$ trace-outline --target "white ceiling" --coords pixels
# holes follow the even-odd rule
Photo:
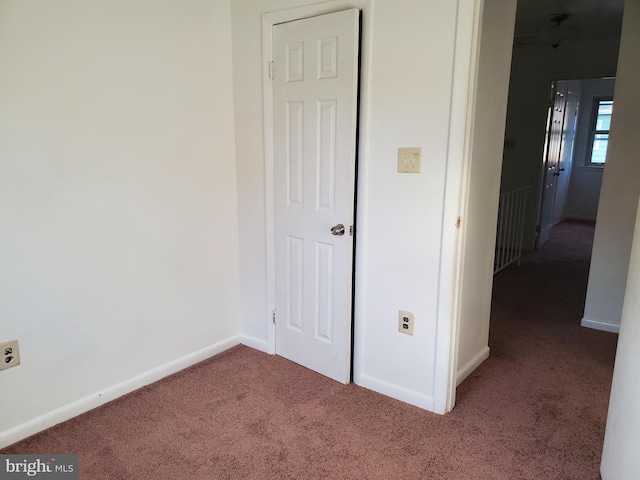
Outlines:
[[[580,41],[613,38],[619,38],[621,29],[624,0],[518,0],[516,19],[516,44],[520,37],[523,41],[526,37],[537,35],[541,30],[556,26],[550,19],[552,14],[569,13],[569,18],[558,28],[569,27],[574,32],[576,40]]]

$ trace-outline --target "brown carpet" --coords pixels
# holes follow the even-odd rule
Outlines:
[[[580,328],[593,224],[566,221],[554,230],[548,246],[524,259],[521,267],[508,268],[495,278],[491,338],[492,356],[459,387],[457,407],[451,414],[441,417],[352,385],[342,386],[283,359],[239,346],[200,364],[16,444],[0,453],[79,453],[81,479],[438,479],[495,479],[578,480],[597,479],[617,335]]]

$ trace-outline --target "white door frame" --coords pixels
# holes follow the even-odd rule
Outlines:
[[[457,21],[453,73],[451,112],[449,123],[448,156],[447,162],[441,248],[438,304],[433,399],[433,411],[442,414],[450,412],[455,405],[457,383],[458,353],[460,330],[460,318],[463,299],[461,288],[463,282],[465,249],[467,240],[464,226],[468,216],[472,155],[480,41],[484,0],[478,0],[473,2],[459,1]]]
[[[459,288],[463,273],[462,269],[465,239],[454,219],[460,216],[466,218],[471,152],[479,38],[484,0],[472,1],[458,0],[458,11],[452,92],[453,96],[449,121],[449,147],[446,180],[446,195],[443,216],[443,230],[440,257],[439,298],[437,316],[436,349],[434,362],[433,411],[443,413],[450,411],[455,403],[457,360],[461,297]],[[354,259],[356,269],[354,290],[353,373],[354,383],[360,384],[363,361],[363,334],[364,288],[366,276],[364,269],[367,208],[368,148],[369,143],[370,79],[372,60],[372,32],[375,0],[332,0],[323,3],[267,13],[262,15],[263,111],[265,170],[266,268],[267,278],[265,320],[267,327],[267,353],[275,354],[275,327],[273,320],[275,301],[275,263],[274,156],[273,92],[270,77],[270,62],[272,58],[272,27],[277,24],[353,8],[361,9],[362,14],[358,131],[359,129],[358,156],[356,236]]]
[[[367,123],[369,102],[370,37],[372,21],[373,0],[334,0],[325,3],[266,13],[262,17],[263,103],[265,174],[266,260],[267,288],[266,295],[267,353],[275,354],[276,348],[275,324],[273,322],[273,311],[275,303],[275,214],[274,195],[275,191],[274,170],[274,154],[273,89],[270,77],[270,63],[272,59],[272,29],[274,25],[310,17],[356,8],[362,11],[362,23],[360,49],[361,58],[359,95],[360,101],[358,124],[359,140],[357,147],[358,158],[363,159],[367,157],[368,134],[369,130]],[[359,346],[358,321],[362,307],[362,295],[361,288],[363,277],[362,272],[355,280],[354,293],[354,349],[353,353],[354,358],[353,373],[357,376],[359,361],[359,354],[362,350]],[[358,167],[357,203],[361,214],[357,216],[356,231],[364,232],[364,211],[366,204],[365,180],[367,173],[366,162],[361,162]],[[359,248],[362,243],[357,235],[353,261],[358,264]]]

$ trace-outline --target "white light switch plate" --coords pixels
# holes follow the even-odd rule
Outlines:
[[[420,173],[421,155],[421,148],[417,147],[404,147],[398,149],[398,173]]]

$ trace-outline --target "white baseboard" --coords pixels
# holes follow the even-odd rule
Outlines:
[[[591,319],[585,317],[581,321],[580,325],[584,327],[590,328],[603,331],[615,333],[619,333],[620,329],[620,324]]]
[[[456,380],[456,385],[460,385],[460,383],[466,379],[477,367],[489,357],[490,349],[487,345],[461,368],[458,369]]]
[[[93,409],[140,388],[209,358],[239,344],[241,335],[236,335],[184,356],[105,389],[80,399],[34,419],[0,433],[0,448],[5,447],[60,423]]]
[[[434,412],[434,402],[433,397],[416,392],[394,384],[389,383],[367,375],[360,375],[356,383],[360,386],[377,392],[404,402],[435,413],[443,414],[445,412]]]
[[[267,341],[256,337],[243,334],[239,334],[239,343],[257,350],[267,353]]]

